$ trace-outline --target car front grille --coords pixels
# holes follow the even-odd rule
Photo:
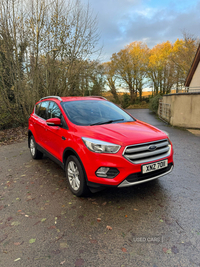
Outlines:
[[[171,151],[171,146],[167,138],[162,140],[152,142],[135,145],[131,145],[126,147],[123,153],[123,155],[126,159],[135,164],[139,164],[157,160],[162,159],[169,156]]]

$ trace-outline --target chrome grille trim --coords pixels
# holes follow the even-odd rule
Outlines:
[[[138,152],[146,150],[148,150],[148,148],[151,144],[150,142],[150,145],[140,147],[136,148],[134,148],[132,149],[127,147],[126,152],[127,153]],[[160,147],[167,146],[169,144],[167,140],[164,142],[156,144],[157,148]]]
[[[137,154],[139,153],[132,155],[127,155],[125,156],[131,160],[133,159],[144,158],[149,157],[150,153],[148,152],[144,153]],[[164,153],[169,151],[169,147],[165,147],[165,148],[157,150],[156,150],[152,152],[151,153],[152,156],[159,154]]]
[[[169,156],[171,152],[171,146],[168,140],[169,139],[162,139],[162,140],[146,143],[138,144],[134,145],[130,145],[125,148],[123,152],[123,156],[132,163],[135,164],[139,164],[157,160],[165,158]],[[154,151],[150,151],[147,149],[151,146],[156,146],[156,148]]]

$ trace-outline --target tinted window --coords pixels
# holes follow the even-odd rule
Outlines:
[[[35,108],[35,114],[38,115],[40,106],[40,103],[36,105]]]
[[[46,120],[47,118],[47,110],[49,103],[49,101],[45,101],[40,103],[40,107],[37,115],[42,118]]]
[[[48,119],[51,118],[60,118],[61,120],[61,112],[58,106],[55,102],[51,101],[50,101],[48,109]]]
[[[97,124],[106,123],[107,121],[111,121],[120,120],[115,122],[121,122],[134,121],[134,119],[129,115],[121,109],[112,103],[107,101],[89,100],[79,100],[81,101],[76,101],[62,102],[62,105],[70,121],[78,125],[91,125],[97,123]],[[112,122],[107,122],[110,123]]]

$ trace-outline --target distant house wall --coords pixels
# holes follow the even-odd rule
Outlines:
[[[193,76],[189,86],[191,89],[194,88],[200,88],[200,63],[199,63],[195,72]],[[190,89],[189,90],[190,92]]]
[[[185,93],[181,94],[171,94],[163,96],[162,100],[159,104],[158,113],[159,116],[170,123],[171,125],[180,127],[191,128],[199,128],[200,130],[200,93]]]
[[[185,87],[189,88],[189,92],[200,92],[200,44],[199,44],[190,69],[186,78],[185,83]]]

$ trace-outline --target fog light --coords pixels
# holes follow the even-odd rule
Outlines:
[[[107,167],[101,167],[96,171],[96,175],[100,177],[107,177],[107,173],[109,170],[109,168]]]
[[[118,169],[117,168],[107,167],[101,167],[96,171],[96,175],[97,177],[108,178],[112,178],[116,177],[119,173]]]

